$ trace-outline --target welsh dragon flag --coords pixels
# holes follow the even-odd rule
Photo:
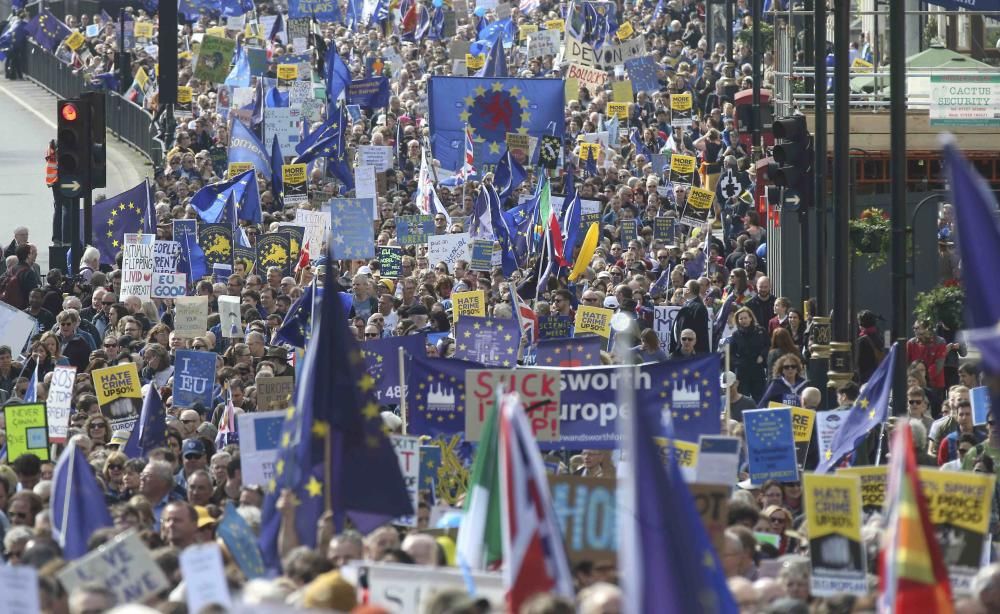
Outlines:
[[[484,424],[473,465],[464,508],[465,512],[459,528],[457,540],[457,555],[460,566],[467,566],[474,570],[479,570],[498,567],[502,557],[502,544],[498,444],[498,399],[489,410]]]

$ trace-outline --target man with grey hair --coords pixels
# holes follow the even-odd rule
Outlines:
[[[30,527],[22,526],[14,526],[7,531],[3,538],[3,547],[7,564],[19,564],[21,556],[23,555],[28,543],[34,536],[34,531]]]
[[[68,309],[60,312],[56,318],[59,331],[58,335],[63,356],[67,358],[70,364],[76,367],[78,372],[84,372],[89,362],[90,352],[96,349],[96,344],[91,345],[92,342],[78,332],[80,321],[79,313],[74,309]]]
[[[165,461],[152,459],[140,473],[139,492],[148,499],[152,505],[154,517],[154,530],[159,531],[162,512],[170,502],[182,499],[174,489],[174,477],[171,465]]]
[[[683,349],[681,339],[683,331],[688,329],[694,332],[696,336],[694,351],[699,354],[709,352],[708,331],[709,321],[707,308],[700,297],[701,287],[697,280],[693,279],[686,282],[683,291],[684,305],[678,312],[673,327],[669,348],[671,355]]]
[[[364,548],[363,537],[355,531],[349,530],[333,537],[329,543],[326,554],[328,560],[337,568],[341,567],[353,560],[361,560],[364,555]]]
[[[987,612],[1000,612],[1000,564],[995,563],[979,570],[973,579],[971,585],[971,591],[974,596]]]
[[[116,605],[115,595],[106,587],[102,584],[96,583],[88,583],[75,588],[70,592],[68,600],[68,609],[70,614],[84,614],[108,611]]]

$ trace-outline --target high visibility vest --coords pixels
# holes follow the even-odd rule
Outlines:
[[[49,186],[55,185],[58,180],[57,164],[55,154],[46,155],[46,184]]]

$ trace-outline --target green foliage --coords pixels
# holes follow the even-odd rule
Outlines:
[[[928,291],[917,294],[914,312],[915,319],[928,319],[935,323],[941,323],[950,330],[960,330],[963,325],[963,306],[965,298],[964,292],[960,286],[940,286]]]
[[[760,25],[760,34],[764,52],[772,52],[774,48],[774,29],[772,25],[763,21]],[[748,28],[744,28],[737,36],[737,44],[744,44],[748,46],[752,46],[752,30]]]

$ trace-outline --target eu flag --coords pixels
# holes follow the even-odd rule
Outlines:
[[[534,211],[533,206],[537,204],[537,200],[529,200],[501,213],[511,234],[510,243],[518,267],[525,266],[528,257],[530,236],[533,231],[533,223]]]
[[[92,244],[101,252],[101,264],[113,265],[124,243],[124,234],[143,232],[143,222],[149,203],[149,194],[146,182],[144,181],[133,188],[113,197],[94,204],[92,210]]]
[[[573,262],[573,256],[577,243],[577,237],[581,224],[582,202],[575,188],[575,177],[572,173],[565,175],[566,187],[566,194],[564,199],[563,214],[561,224],[564,234],[565,257],[568,261]]]
[[[60,459],[54,471],[51,498],[51,521],[53,535],[63,551],[63,558],[70,561],[77,559],[87,553],[87,543],[94,531],[114,525],[106,504],[104,494],[94,475],[93,471],[82,451],[72,442]]]
[[[262,174],[266,180],[270,180],[271,174],[271,165],[267,150],[259,138],[240,121],[234,120],[228,148],[228,160],[230,164],[236,162],[248,162],[253,164],[254,168]],[[277,106],[268,102],[267,106]],[[270,92],[266,99],[271,100]],[[260,223],[259,217],[254,223]],[[277,91],[273,87],[271,92]]]
[[[272,170],[271,183],[272,196],[280,203],[283,199],[283,179],[282,175],[283,157],[281,153],[277,134],[275,134],[272,140],[270,165]]]
[[[562,112],[565,98],[563,81],[558,79],[488,79],[457,77],[432,77],[429,85],[430,131],[436,137],[432,143],[434,156],[445,170],[458,171],[462,166],[465,154],[465,131],[467,124],[472,134],[477,164],[496,164],[502,155],[507,133],[520,133],[538,137],[549,134],[562,134],[565,130],[565,118]]]
[[[130,458],[144,458],[154,449],[166,445],[166,416],[164,406],[157,387],[150,385],[144,401],[139,419],[132,431],[123,449],[123,453]]]
[[[517,357],[521,334],[517,320],[471,316],[465,315],[456,324],[456,357],[461,359],[480,362],[484,364],[500,367],[511,368],[517,366]]]
[[[400,403],[400,374],[399,351],[402,347],[404,351],[405,360],[409,363],[409,357],[425,353],[426,336],[422,334],[391,337],[367,341],[361,344],[362,354],[364,356],[368,373],[374,377],[376,382],[375,391],[377,399],[382,405],[391,405]]]
[[[887,356],[878,367],[855,402],[842,426],[837,430],[827,448],[826,457],[821,459],[815,470],[816,473],[827,473],[846,455],[856,450],[861,441],[870,430],[882,424],[888,416],[889,400],[898,352],[898,343],[894,343]]]
[[[625,613],[658,612],[669,614],[685,614],[691,612],[711,612],[725,614],[736,614],[739,610],[728,588],[718,555],[714,550],[674,455],[667,455],[665,462],[652,438],[664,435],[659,407],[638,402],[630,420],[623,420],[623,441],[630,467],[619,481],[617,501],[619,537],[619,577],[622,583]]]
[[[489,54],[483,67],[476,75],[477,77],[500,78],[508,78],[508,67],[503,42],[498,40],[492,44]]]
[[[275,477],[269,485],[271,493],[285,489],[292,490],[303,504],[296,512],[300,543],[315,546],[316,512],[328,509],[334,512],[336,520],[342,524],[345,514],[359,531],[367,533],[394,518],[413,514],[414,510],[391,442],[383,431],[379,407],[373,395],[375,380],[364,369],[364,358],[347,325],[348,315],[338,297],[327,295],[320,303],[313,336],[306,350],[293,407],[288,410],[282,429],[281,446],[275,466]],[[333,257],[329,256],[326,265],[326,280],[336,280]],[[308,530],[301,532],[303,518],[308,520]],[[266,516],[277,512],[271,508],[265,508]]]
[[[43,8],[39,14],[28,24],[27,31],[36,41],[39,45],[46,49],[50,52],[54,52],[59,45],[70,33],[70,29],[52,13],[47,8]]]
[[[307,286],[303,293],[290,307],[282,323],[276,332],[274,339],[275,344],[285,343],[300,348],[304,348],[311,333],[313,306],[315,301],[321,299],[323,290],[312,284]]]
[[[230,501],[226,505],[224,513],[217,529],[217,535],[222,539],[237,565],[248,579],[262,577],[265,572],[263,561],[254,534],[249,526]]]
[[[406,374],[407,380],[406,392],[409,415],[408,420],[408,430],[410,434],[431,436],[448,435],[465,432],[465,372],[469,369],[482,369],[484,364],[476,362],[456,359],[436,358],[429,358],[424,355],[414,354]]]
[[[336,104],[337,102],[346,91],[348,86],[351,82],[351,72],[339,54],[334,43],[331,42],[329,49],[326,54],[324,68],[325,73],[324,76],[326,85],[327,99],[331,104]]]
[[[250,169],[228,180],[203,187],[192,197],[190,203],[196,210],[200,218],[207,223],[218,223],[223,219],[228,198],[232,193],[237,209],[237,218],[257,224],[261,222],[262,217],[259,193],[254,169]],[[241,125],[237,120],[234,125]]]
[[[500,159],[496,167],[494,179],[494,184],[499,195],[499,202],[504,203],[527,178],[527,173],[523,167],[511,153],[508,149]]]
[[[568,367],[597,366],[601,365],[601,353],[604,343],[604,338],[597,336],[587,336],[576,338],[565,338],[545,339],[539,340],[536,352],[536,365],[544,367]]]

